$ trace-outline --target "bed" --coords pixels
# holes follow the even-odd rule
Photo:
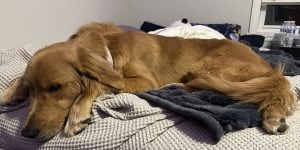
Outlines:
[[[235,130],[226,131],[216,140],[216,133],[212,132],[203,119],[197,119],[184,113],[178,113],[175,109],[171,109],[161,104],[151,102],[151,100],[141,96],[146,93],[135,93],[133,94],[125,93],[114,95],[104,95],[97,98],[93,105],[91,122],[88,127],[79,134],[73,137],[67,138],[60,133],[48,141],[38,141],[21,136],[22,125],[27,112],[28,105],[28,101],[15,106],[0,106],[0,149],[270,149],[279,150],[296,149],[300,149],[300,130],[299,126],[300,122],[300,111],[298,111],[292,116],[287,118],[287,121],[290,126],[288,133],[281,135],[271,135],[264,133],[258,125],[253,126],[249,125]],[[36,51],[27,45],[19,48],[13,47],[0,47],[0,93],[16,78],[21,76],[25,69],[27,63],[30,58]],[[299,62],[281,51],[261,52],[255,48],[254,50],[267,60],[274,66],[280,61],[286,62],[287,66],[285,72],[287,78],[291,83],[296,96],[297,90],[300,87],[300,62]]]

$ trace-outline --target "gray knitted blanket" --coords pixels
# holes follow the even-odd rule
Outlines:
[[[300,130],[299,126],[300,122],[300,112],[298,111],[291,117],[286,120],[290,126],[289,132],[285,135],[275,136],[266,134],[258,128],[249,128],[235,132],[230,132],[222,137],[222,138],[216,145],[211,139],[212,133],[207,131],[207,127],[203,126],[198,120],[183,116],[163,108],[157,106],[132,94],[125,93],[116,95],[105,95],[97,98],[93,106],[91,123],[82,133],[70,138],[66,138],[61,133],[48,141],[43,143],[30,139],[21,136],[20,132],[27,112],[27,105],[26,103],[13,107],[6,107],[0,106],[0,149],[83,149],[150,149],[226,149],[280,149],[284,150],[289,149],[300,149]],[[28,60],[34,51],[30,50],[27,46],[22,48],[0,48],[0,94],[9,84],[14,79],[22,75]],[[294,87],[299,87],[300,76],[287,77]]]

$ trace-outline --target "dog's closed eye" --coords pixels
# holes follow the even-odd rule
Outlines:
[[[49,86],[48,91],[48,92],[53,93],[58,91],[61,87],[61,85],[59,84],[53,84]]]

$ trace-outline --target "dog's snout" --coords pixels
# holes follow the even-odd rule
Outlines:
[[[22,136],[30,138],[34,138],[37,137],[38,133],[39,135],[39,129],[38,129],[33,126],[28,126],[24,128],[21,133],[22,135]]]

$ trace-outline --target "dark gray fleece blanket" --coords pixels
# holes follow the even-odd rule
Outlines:
[[[168,109],[176,112],[179,114],[187,116],[197,120],[200,124],[204,124],[209,130],[212,134],[212,141],[218,142],[225,133],[240,130],[246,128],[260,126],[261,118],[257,111],[257,106],[253,104],[244,104],[238,103],[230,98],[230,97],[209,91],[196,91],[192,92],[184,90],[174,86],[170,86],[159,90],[153,90],[141,93],[137,93],[138,96],[151,102]],[[290,55],[282,51],[278,50],[266,51],[262,52],[257,50],[258,49],[252,48],[256,52],[269,62],[272,66],[276,66],[280,63],[283,63],[285,66],[284,74],[289,76],[300,75],[300,61],[296,60]]]
[[[278,65],[279,63],[284,64],[285,68],[284,69],[284,74],[287,76],[292,76],[299,75],[300,73],[300,61],[293,58],[291,54],[285,53],[284,51],[280,50],[263,51],[259,51],[258,48],[252,48],[253,50],[267,61],[274,67]]]
[[[225,133],[242,129],[250,127],[259,126],[260,121],[260,117],[257,111],[257,106],[250,104],[243,104],[237,103],[230,98],[224,95],[218,94],[211,91],[200,91],[190,92],[182,89],[175,86],[170,86],[159,90],[153,90],[142,93],[137,93],[138,96],[142,98],[152,102],[158,105],[186,116],[196,119],[200,124],[204,124],[209,130],[211,132],[213,141],[218,142]]]

